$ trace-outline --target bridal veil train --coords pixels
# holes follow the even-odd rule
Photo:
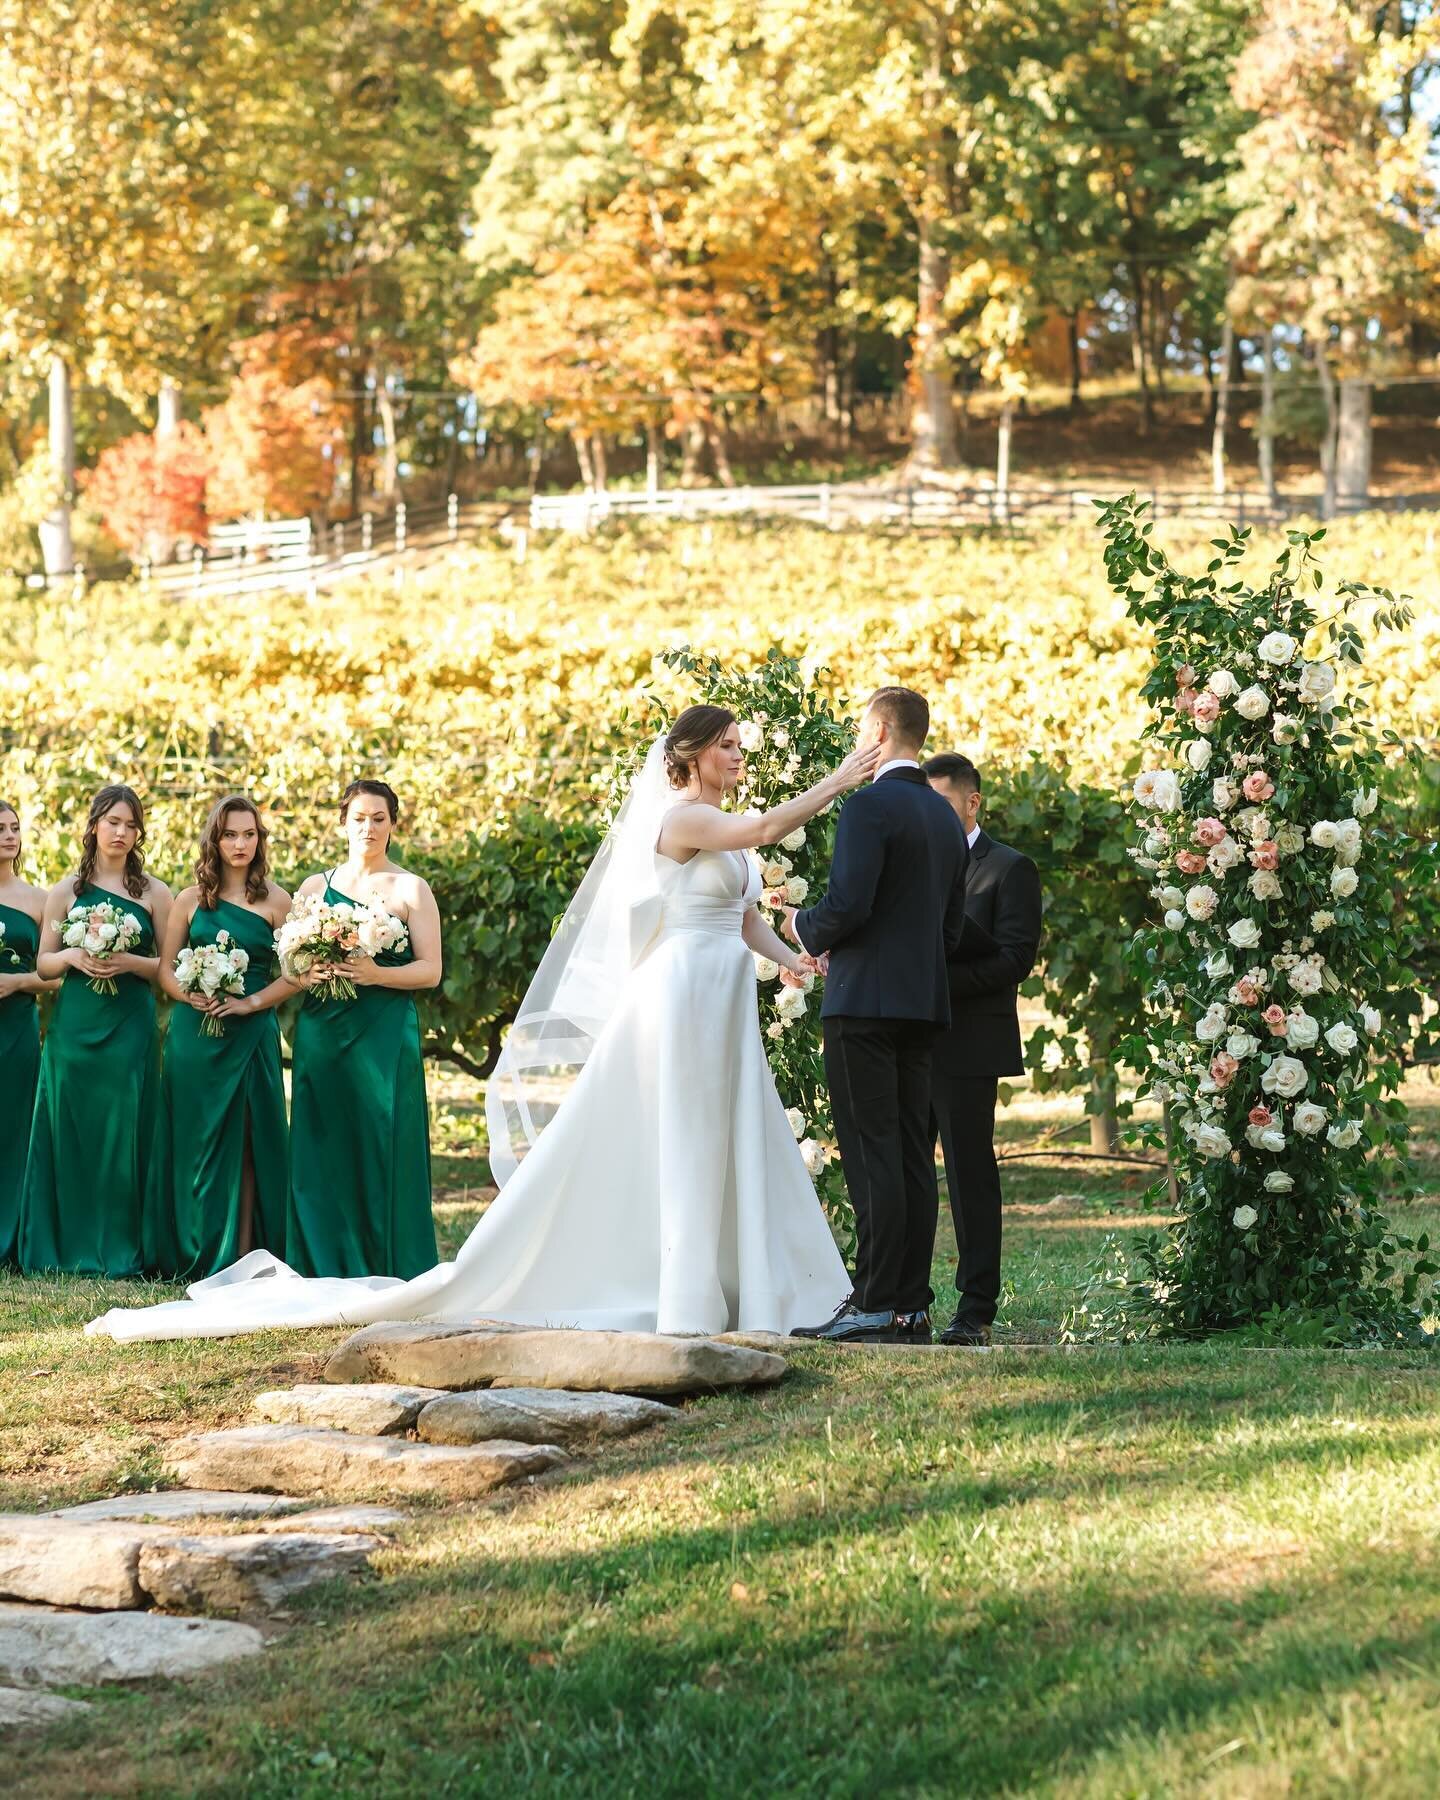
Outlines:
[[[185,1301],[108,1312],[85,1329],[120,1340],[225,1336],[280,1326],[361,1325],[379,1321],[496,1319],[533,1325],[712,1333],[729,1329],[780,1331],[823,1317],[846,1297],[850,1284],[774,1085],[759,1030],[753,957],[740,935],[745,912],[760,896],[759,870],[749,852],[703,850],[679,864],[655,849],[666,810],[677,797],[667,786],[662,740],[656,743],[538,968],[491,1082],[487,1100],[492,1166],[502,1189],[455,1258],[407,1282],[390,1278],[306,1279],[263,1250],[188,1288]]]

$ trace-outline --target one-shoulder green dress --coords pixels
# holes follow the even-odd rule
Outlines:
[[[0,1129],[0,1266],[14,1267],[17,1259],[19,1215],[40,1059],[37,995],[20,991],[0,1000],[0,1090],[4,1097],[4,1117]],[[30,915],[0,903],[0,974],[34,973],[40,929]]]
[[[427,1105],[418,1018],[412,991],[364,985],[354,999],[306,997],[296,1029],[292,1073],[291,1168],[286,1260],[304,1276],[414,1276],[432,1267],[438,1259],[431,1206],[431,1175]],[[414,959],[412,949],[377,956],[380,966],[400,966]],[[326,882],[326,902],[358,904]]]
[[[153,985],[135,974],[118,974],[114,996],[92,990],[87,977],[73,969],[67,970],[44,1041],[21,1211],[18,1261],[25,1272],[59,1271],[121,1278],[142,1273],[142,1213],[159,1078],[156,1006]],[[133,955],[154,956],[155,942],[150,914],[133,898],[90,886],[78,898],[81,903],[109,901],[133,913],[142,927]]]
[[[151,1153],[144,1222],[145,1266],[153,1273],[189,1281],[213,1274],[237,1259],[241,1250],[243,1170],[247,1136],[254,1177],[254,1199],[249,1248],[264,1248],[283,1258],[288,1185],[287,1130],[279,1025],[275,1010],[221,1020],[223,1036],[205,1032],[203,1015],[187,1004],[174,1005],[166,1036],[156,1132]],[[219,899],[212,910],[197,908],[187,933],[190,946],[212,944],[223,931],[250,955],[243,990],[250,995],[271,984],[276,970],[270,921],[253,910]]]

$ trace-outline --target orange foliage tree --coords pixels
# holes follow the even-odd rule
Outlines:
[[[451,373],[488,406],[538,411],[550,428],[573,435],[585,470],[603,433],[661,426],[684,443],[687,478],[696,473],[701,452],[709,445],[721,481],[731,481],[722,433],[725,402],[743,397],[771,401],[808,391],[813,379],[811,352],[795,309],[785,303],[805,269],[790,218],[781,203],[730,217],[718,216],[713,201],[679,188],[662,190],[637,182],[627,187],[591,221],[578,245],[542,258],[533,277],[506,287],[471,350],[451,361]]]
[[[210,450],[196,425],[183,421],[164,434],[137,433],[104,449],[92,470],[79,473],[78,482],[110,533],[133,557],[160,560],[169,555],[177,542],[203,544],[207,537],[207,484],[210,468]]]
[[[207,505],[213,518],[309,513],[323,507],[333,488],[336,455],[341,442],[340,413],[332,384],[318,375],[290,386],[268,333],[240,345],[241,365],[226,401],[204,413],[204,429],[212,463]]]

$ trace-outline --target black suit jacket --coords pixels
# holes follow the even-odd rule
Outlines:
[[[827,892],[817,904],[796,914],[798,938],[812,954],[831,954],[821,1016],[910,1020],[946,1025],[951,1017],[945,957],[959,945],[963,924],[967,846],[958,819],[918,769],[898,768],[851,795],[840,813]]]
[[[952,1026],[935,1043],[935,1073],[984,1078],[1024,1074],[1023,1051],[1018,1016],[1018,988],[1035,964],[1042,927],[1042,892],[1036,863],[1021,853],[981,832],[971,850],[965,897],[965,926],[959,944],[947,960]]]

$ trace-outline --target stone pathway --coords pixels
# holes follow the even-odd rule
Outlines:
[[[43,1690],[191,1674],[262,1651],[266,1636],[253,1620],[274,1615],[291,1596],[321,1581],[357,1576],[409,1515],[382,1502],[404,1497],[467,1502],[542,1475],[625,1435],[669,1422],[686,1396],[773,1385],[784,1376],[787,1341],[737,1334],[721,1339],[662,1337],[642,1333],[536,1330],[482,1322],[469,1326],[379,1325],[357,1332],[329,1356],[323,1381],[260,1394],[252,1403],[255,1424],[182,1436],[165,1447],[166,1469],[180,1484],[175,1490],[107,1499],[37,1515],[0,1515],[0,1728],[39,1730],[87,1707]]]

